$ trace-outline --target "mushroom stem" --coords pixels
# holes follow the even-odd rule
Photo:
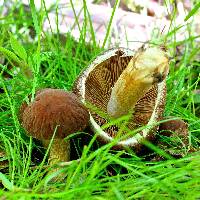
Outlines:
[[[158,48],[150,48],[145,51],[140,52],[133,57],[126,68],[122,73],[115,84],[112,90],[110,98],[107,106],[107,110],[108,114],[112,117],[119,117],[128,113],[133,110],[138,100],[143,97],[148,90],[154,85],[152,84],[158,83],[162,81],[166,78],[168,71],[169,67],[168,62],[168,58],[162,50]]]
[[[62,162],[70,161],[70,142],[69,140],[65,141],[64,139],[54,139],[51,145],[49,155],[49,164],[52,165]],[[47,148],[50,143],[50,140],[43,140],[43,145]]]

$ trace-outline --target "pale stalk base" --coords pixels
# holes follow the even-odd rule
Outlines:
[[[64,162],[70,161],[70,140],[64,141],[64,139],[54,139],[52,142],[50,149],[49,154],[48,164],[51,166]],[[54,182],[63,181],[66,176],[65,174],[61,173],[50,180],[52,181],[50,182]],[[50,140],[42,140],[43,144],[47,149],[50,143]],[[49,174],[50,175],[58,171],[59,169],[60,168],[55,168],[53,169],[47,173],[47,175]]]
[[[49,155],[49,164],[52,165],[56,164],[60,162],[63,162],[70,161],[70,140],[64,141],[64,139],[54,139],[50,148]],[[50,140],[43,140],[43,144],[47,149],[50,142]]]

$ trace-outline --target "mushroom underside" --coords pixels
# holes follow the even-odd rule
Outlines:
[[[138,101],[135,107],[128,120],[122,120],[122,123],[113,124],[106,115],[107,110],[107,106],[111,93],[112,89],[122,72],[126,67],[131,59],[133,54],[133,51],[121,48],[117,49],[113,49],[109,50],[95,59],[91,65],[80,75],[76,82],[74,86],[74,91],[82,100],[84,102],[90,106],[90,123],[92,128],[94,132],[98,132],[99,137],[102,142],[107,143],[111,141],[115,138],[119,138],[117,146],[136,146],[141,139],[151,139],[157,127],[155,124],[157,122],[162,118],[162,114],[164,109],[166,92],[166,85],[165,80],[158,84],[154,84],[150,90],[140,99]],[[138,132],[133,131],[141,127],[146,126],[143,130]]]

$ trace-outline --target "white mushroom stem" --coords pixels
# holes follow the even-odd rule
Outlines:
[[[143,97],[146,92],[151,88],[154,83],[158,83],[162,81],[166,78],[169,69],[168,58],[165,52],[159,48],[149,48],[143,51],[140,51],[132,58],[127,67],[122,73],[112,89],[111,96],[108,103],[107,110],[108,114],[112,117],[116,118],[127,114],[133,110],[138,100]]]
[[[52,165],[62,162],[70,161],[70,142],[69,140],[65,141],[64,139],[54,139],[52,142],[49,153],[49,164]],[[47,149],[50,143],[50,140],[42,140],[43,144]]]

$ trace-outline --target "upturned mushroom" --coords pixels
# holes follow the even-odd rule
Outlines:
[[[53,136],[54,136],[51,148],[50,147],[49,159],[50,165],[58,162],[69,161],[70,159],[70,145],[69,140],[65,142],[64,138],[73,133],[84,130],[88,124],[89,120],[89,114],[86,108],[73,93],[69,93],[61,89],[44,89],[37,92],[34,101],[29,104],[23,103],[20,110],[20,118],[23,126],[29,135],[42,141],[45,146],[49,144]]]
[[[142,47],[136,52],[123,48],[114,48],[107,51],[100,55],[83,71],[75,82],[73,91],[82,101],[93,105],[108,115],[112,119],[127,115],[131,115],[127,125],[128,130],[134,130],[145,125],[145,128],[141,131],[124,139],[124,135],[126,135],[126,130],[124,130],[121,139],[119,139],[114,147],[118,149],[129,147],[133,148],[137,151],[141,151],[141,143],[143,139],[151,140],[153,139],[158,128],[157,122],[162,119],[163,112],[165,104],[166,90],[166,79],[169,69],[169,60],[166,51],[160,47]],[[97,112],[90,110],[90,124],[93,131],[98,133],[98,138],[104,143],[109,143],[118,136],[118,131],[120,127],[116,125],[111,125],[107,128],[103,130],[102,126],[110,121],[104,116],[100,116]]]

